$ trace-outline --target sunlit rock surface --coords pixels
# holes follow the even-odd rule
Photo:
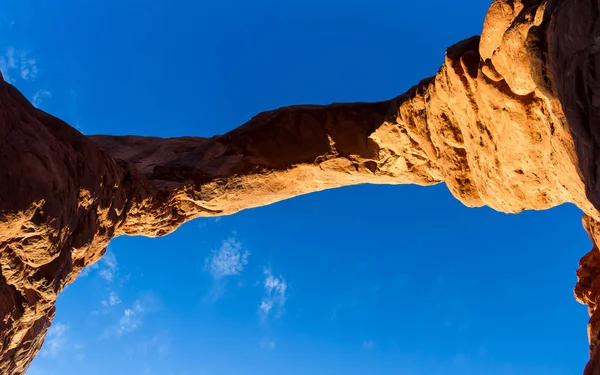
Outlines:
[[[0,79],[0,307],[0,374],[23,374],[39,350],[53,317],[55,300],[64,287],[75,279],[82,269],[101,258],[110,239],[123,234],[158,236],[171,232],[184,222],[197,217],[224,215],[316,191],[361,183],[430,185],[444,182],[455,197],[468,206],[487,206],[512,214],[528,209],[546,209],[571,201],[584,211],[584,224],[595,244],[600,238],[600,186],[598,182],[600,139],[600,26],[598,3],[587,0],[496,0],[489,9],[481,36],[469,38],[448,48],[446,58],[436,76],[425,79],[400,96],[384,102],[291,106],[260,114],[230,133],[210,138],[185,137],[168,139],[130,136],[85,136],[64,122],[33,107],[14,87]],[[600,313],[596,314],[600,285],[600,254],[596,246],[581,261],[575,298],[590,307],[590,361],[584,373],[600,375],[600,355],[597,351],[600,329]]]

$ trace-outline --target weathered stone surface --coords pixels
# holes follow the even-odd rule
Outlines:
[[[181,223],[199,216],[225,215],[315,191],[360,183],[429,185],[444,182],[455,197],[468,206],[489,206],[499,211],[515,213],[528,209],[546,209],[571,201],[584,211],[584,223],[596,244],[600,230],[600,194],[596,167],[600,148],[600,127],[596,124],[600,103],[598,54],[600,50],[598,4],[588,0],[495,0],[488,11],[481,37],[470,38],[448,48],[444,63],[436,75],[421,82],[404,94],[385,102],[294,106],[262,113],[228,134],[207,139],[191,137],[164,139],[148,137],[85,136],[58,119],[34,108],[14,87],[0,79],[0,353],[0,374],[22,374],[38,351],[54,314],[56,295],[86,267],[101,258],[110,239],[123,234],[158,236],[174,231]],[[597,246],[581,261],[575,293],[578,300],[590,306],[590,360],[585,374],[600,374],[600,354],[597,349],[600,315],[595,313],[600,291],[600,257]]]

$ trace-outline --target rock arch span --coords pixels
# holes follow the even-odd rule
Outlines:
[[[121,234],[159,236],[173,231],[182,223],[195,217],[225,215],[315,191],[362,183],[431,185],[444,182],[452,194],[467,206],[488,206],[503,212],[515,213],[530,209],[546,209],[571,201],[584,212],[583,223],[595,245],[600,238],[600,191],[598,161],[600,146],[600,4],[589,0],[495,0],[489,8],[481,36],[469,38],[448,48],[443,65],[435,76],[425,79],[400,96],[384,102],[293,106],[262,113],[228,134],[209,138],[187,137],[164,139],[149,137],[85,136],[60,120],[33,107],[16,88],[0,79],[0,368],[0,374],[22,375],[40,349],[55,312],[54,304],[58,294],[87,266],[100,259],[110,239]],[[590,359],[584,374],[600,374],[598,293],[600,289],[600,255],[596,245],[580,262],[575,297],[589,306]]]

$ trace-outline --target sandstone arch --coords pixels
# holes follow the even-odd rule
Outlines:
[[[599,114],[600,30],[599,4],[588,0],[495,0],[489,8],[481,37],[473,37],[448,48],[444,63],[435,76],[424,80],[404,94],[385,102],[294,106],[262,113],[228,134],[207,138],[186,137],[170,139],[144,137],[84,136],[60,120],[33,107],[12,85],[0,81],[0,256],[0,373],[22,374],[40,348],[54,314],[56,296],[86,266],[101,258],[110,239],[121,234],[164,235],[194,217],[229,214],[313,191],[360,183],[426,185],[444,182],[455,197],[468,206],[487,205],[499,211],[516,213],[526,209],[547,209],[566,202],[575,203],[584,213],[584,224],[595,244],[599,242],[600,196],[596,167],[600,146]],[[585,374],[600,374],[598,344],[600,314],[596,312],[600,272],[597,246],[581,260],[575,295],[590,308],[590,359]]]

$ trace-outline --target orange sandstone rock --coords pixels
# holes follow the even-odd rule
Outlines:
[[[488,11],[481,37],[473,37],[448,48],[441,70],[398,97],[383,102],[293,106],[262,113],[230,133],[210,138],[187,137],[167,139],[130,136],[85,136],[58,119],[34,108],[11,84],[0,82],[0,288],[0,373],[10,375],[23,374],[41,346],[54,314],[54,303],[60,291],[86,267],[101,258],[110,239],[121,234],[156,236],[167,234],[186,221],[197,217],[224,215],[316,191],[361,183],[429,185],[444,182],[455,197],[468,206],[487,206],[512,214],[528,209],[547,209],[569,201],[583,209],[585,226],[596,244],[599,232],[600,185],[596,183],[600,145],[599,109],[600,39],[598,4],[588,0],[495,0]],[[599,374],[597,347],[600,313],[595,314],[600,290],[600,256],[596,247],[582,259],[575,293],[578,300],[590,306],[590,360],[585,374]]]

